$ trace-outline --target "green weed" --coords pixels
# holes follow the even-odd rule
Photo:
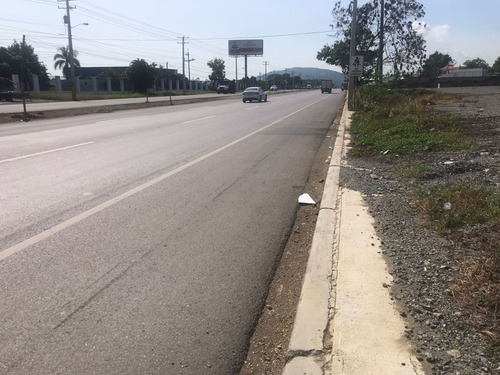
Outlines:
[[[426,191],[420,190],[418,193],[420,201],[428,227],[442,233],[446,233],[467,226],[474,226],[479,224],[488,225],[494,224],[500,222],[500,191],[493,188],[479,185],[479,186],[464,183],[450,187],[444,187],[438,188],[432,191]]]
[[[400,180],[404,182],[408,182],[409,181],[418,179],[422,177],[431,171],[431,167],[427,165],[423,164],[417,164],[415,165],[406,165],[402,167],[397,171],[397,175]]]

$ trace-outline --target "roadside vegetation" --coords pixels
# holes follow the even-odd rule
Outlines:
[[[498,186],[466,175],[470,169],[464,169],[455,163],[454,155],[474,154],[478,147],[475,139],[464,130],[462,120],[456,116],[448,116],[433,110],[433,104],[457,103],[462,99],[433,91],[392,88],[382,85],[360,87],[353,98],[355,112],[351,126],[352,142],[352,154],[364,158],[373,158],[387,166],[388,176],[408,186],[408,191],[416,201],[416,207],[422,223],[428,230],[432,230],[452,243],[467,250],[467,256],[457,260],[458,271],[450,286],[457,307],[466,311],[473,317],[473,323],[490,341],[490,355],[500,362],[500,191]]]
[[[433,103],[445,100],[440,94],[433,95],[423,90],[391,90],[386,86],[379,85],[375,86],[366,86],[357,91],[354,99],[355,113],[351,130],[354,137],[353,141],[355,155],[376,155],[382,153],[390,156],[407,158],[427,152],[450,150],[465,150],[474,148],[474,142],[460,132],[460,130],[456,125],[458,121],[455,116],[439,116],[426,108]]]

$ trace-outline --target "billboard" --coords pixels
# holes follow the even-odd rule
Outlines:
[[[253,40],[229,40],[228,47],[230,56],[245,55],[251,55],[258,56],[263,55],[263,40],[259,39]]]

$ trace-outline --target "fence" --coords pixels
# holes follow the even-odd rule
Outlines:
[[[90,77],[83,79],[77,78],[75,81],[75,89],[77,94],[86,93],[91,94],[125,92],[133,91],[133,87],[124,80],[107,77]],[[153,83],[151,90],[172,91],[187,91],[196,92],[209,90],[210,86],[210,82],[192,81],[185,81],[185,87],[183,87],[182,80],[173,80],[161,79]],[[49,91],[54,91],[58,93],[65,91],[71,91],[72,85],[70,80],[64,80],[59,76],[55,76],[51,81]],[[35,95],[40,95],[41,91],[38,76],[32,74],[30,87]],[[21,89],[19,75],[13,74],[12,79],[15,91]]]

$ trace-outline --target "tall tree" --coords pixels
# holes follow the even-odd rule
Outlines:
[[[70,60],[70,55],[69,48],[63,47],[58,48],[59,52],[55,54],[53,58],[54,62],[54,69],[62,69],[63,75],[67,78],[69,78],[71,74],[70,64],[71,58]],[[73,61],[75,68],[80,68],[80,63],[78,59],[77,60],[78,53],[76,50],[73,50]]]
[[[500,72],[500,55],[495,61],[493,65],[492,66],[492,70],[495,72]]]
[[[467,68],[471,69],[478,68],[483,68],[488,70],[492,69],[491,68],[487,62],[483,59],[479,58],[476,58],[472,60],[468,60],[464,62],[464,66]]]
[[[147,89],[151,87],[154,81],[156,72],[155,71],[155,67],[149,64],[143,59],[136,59],[131,62],[129,68],[127,69],[125,74],[129,82],[133,85],[134,91],[139,92],[145,93]]]
[[[39,79],[40,89],[47,89],[49,86],[50,80],[48,76],[46,66],[39,61],[38,56],[31,45],[25,43],[25,44],[14,41],[12,45],[7,47],[0,47],[0,77],[7,79],[12,79],[12,74],[19,74],[20,79],[24,79],[23,83],[25,88],[30,88],[31,75],[36,74]],[[24,77],[21,77],[22,73],[21,67],[22,65],[22,56],[24,56]]]
[[[423,66],[421,75],[434,78],[438,77],[442,68],[446,66],[451,64],[452,65],[456,63],[451,57],[451,56],[447,54],[443,54],[436,51],[427,58]]]
[[[381,12],[380,0],[370,0],[358,9],[358,20],[356,36],[356,49],[359,53],[364,55],[365,75],[373,73],[377,65],[377,60],[380,42],[384,40],[383,51],[383,63],[392,67],[394,75],[414,72],[422,64],[425,57],[425,40],[415,27],[415,23],[425,15],[424,7],[417,0],[385,0],[383,24],[380,22]],[[333,28],[338,30],[337,35],[338,40],[331,46],[325,45],[316,57],[328,63],[334,63],[342,68],[344,74],[348,71],[351,22],[352,18],[352,7],[342,7],[341,1],[337,1],[334,5],[332,12],[334,19]]]
[[[208,76],[211,81],[221,81],[225,79],[225,62],[223,59],[215,58],[214,59],[208,62],[207,65],[212,69],[212,73]]]
[[[342,70],[342,73],[346,75],[348,74],[349,64],[349,58],[350,46],[348,40],[342,41],[335,41],[333,45],[325,45],[322,50],[317,53],[317,59],[321,61],[325,61],[327,64],[339,66]]]

